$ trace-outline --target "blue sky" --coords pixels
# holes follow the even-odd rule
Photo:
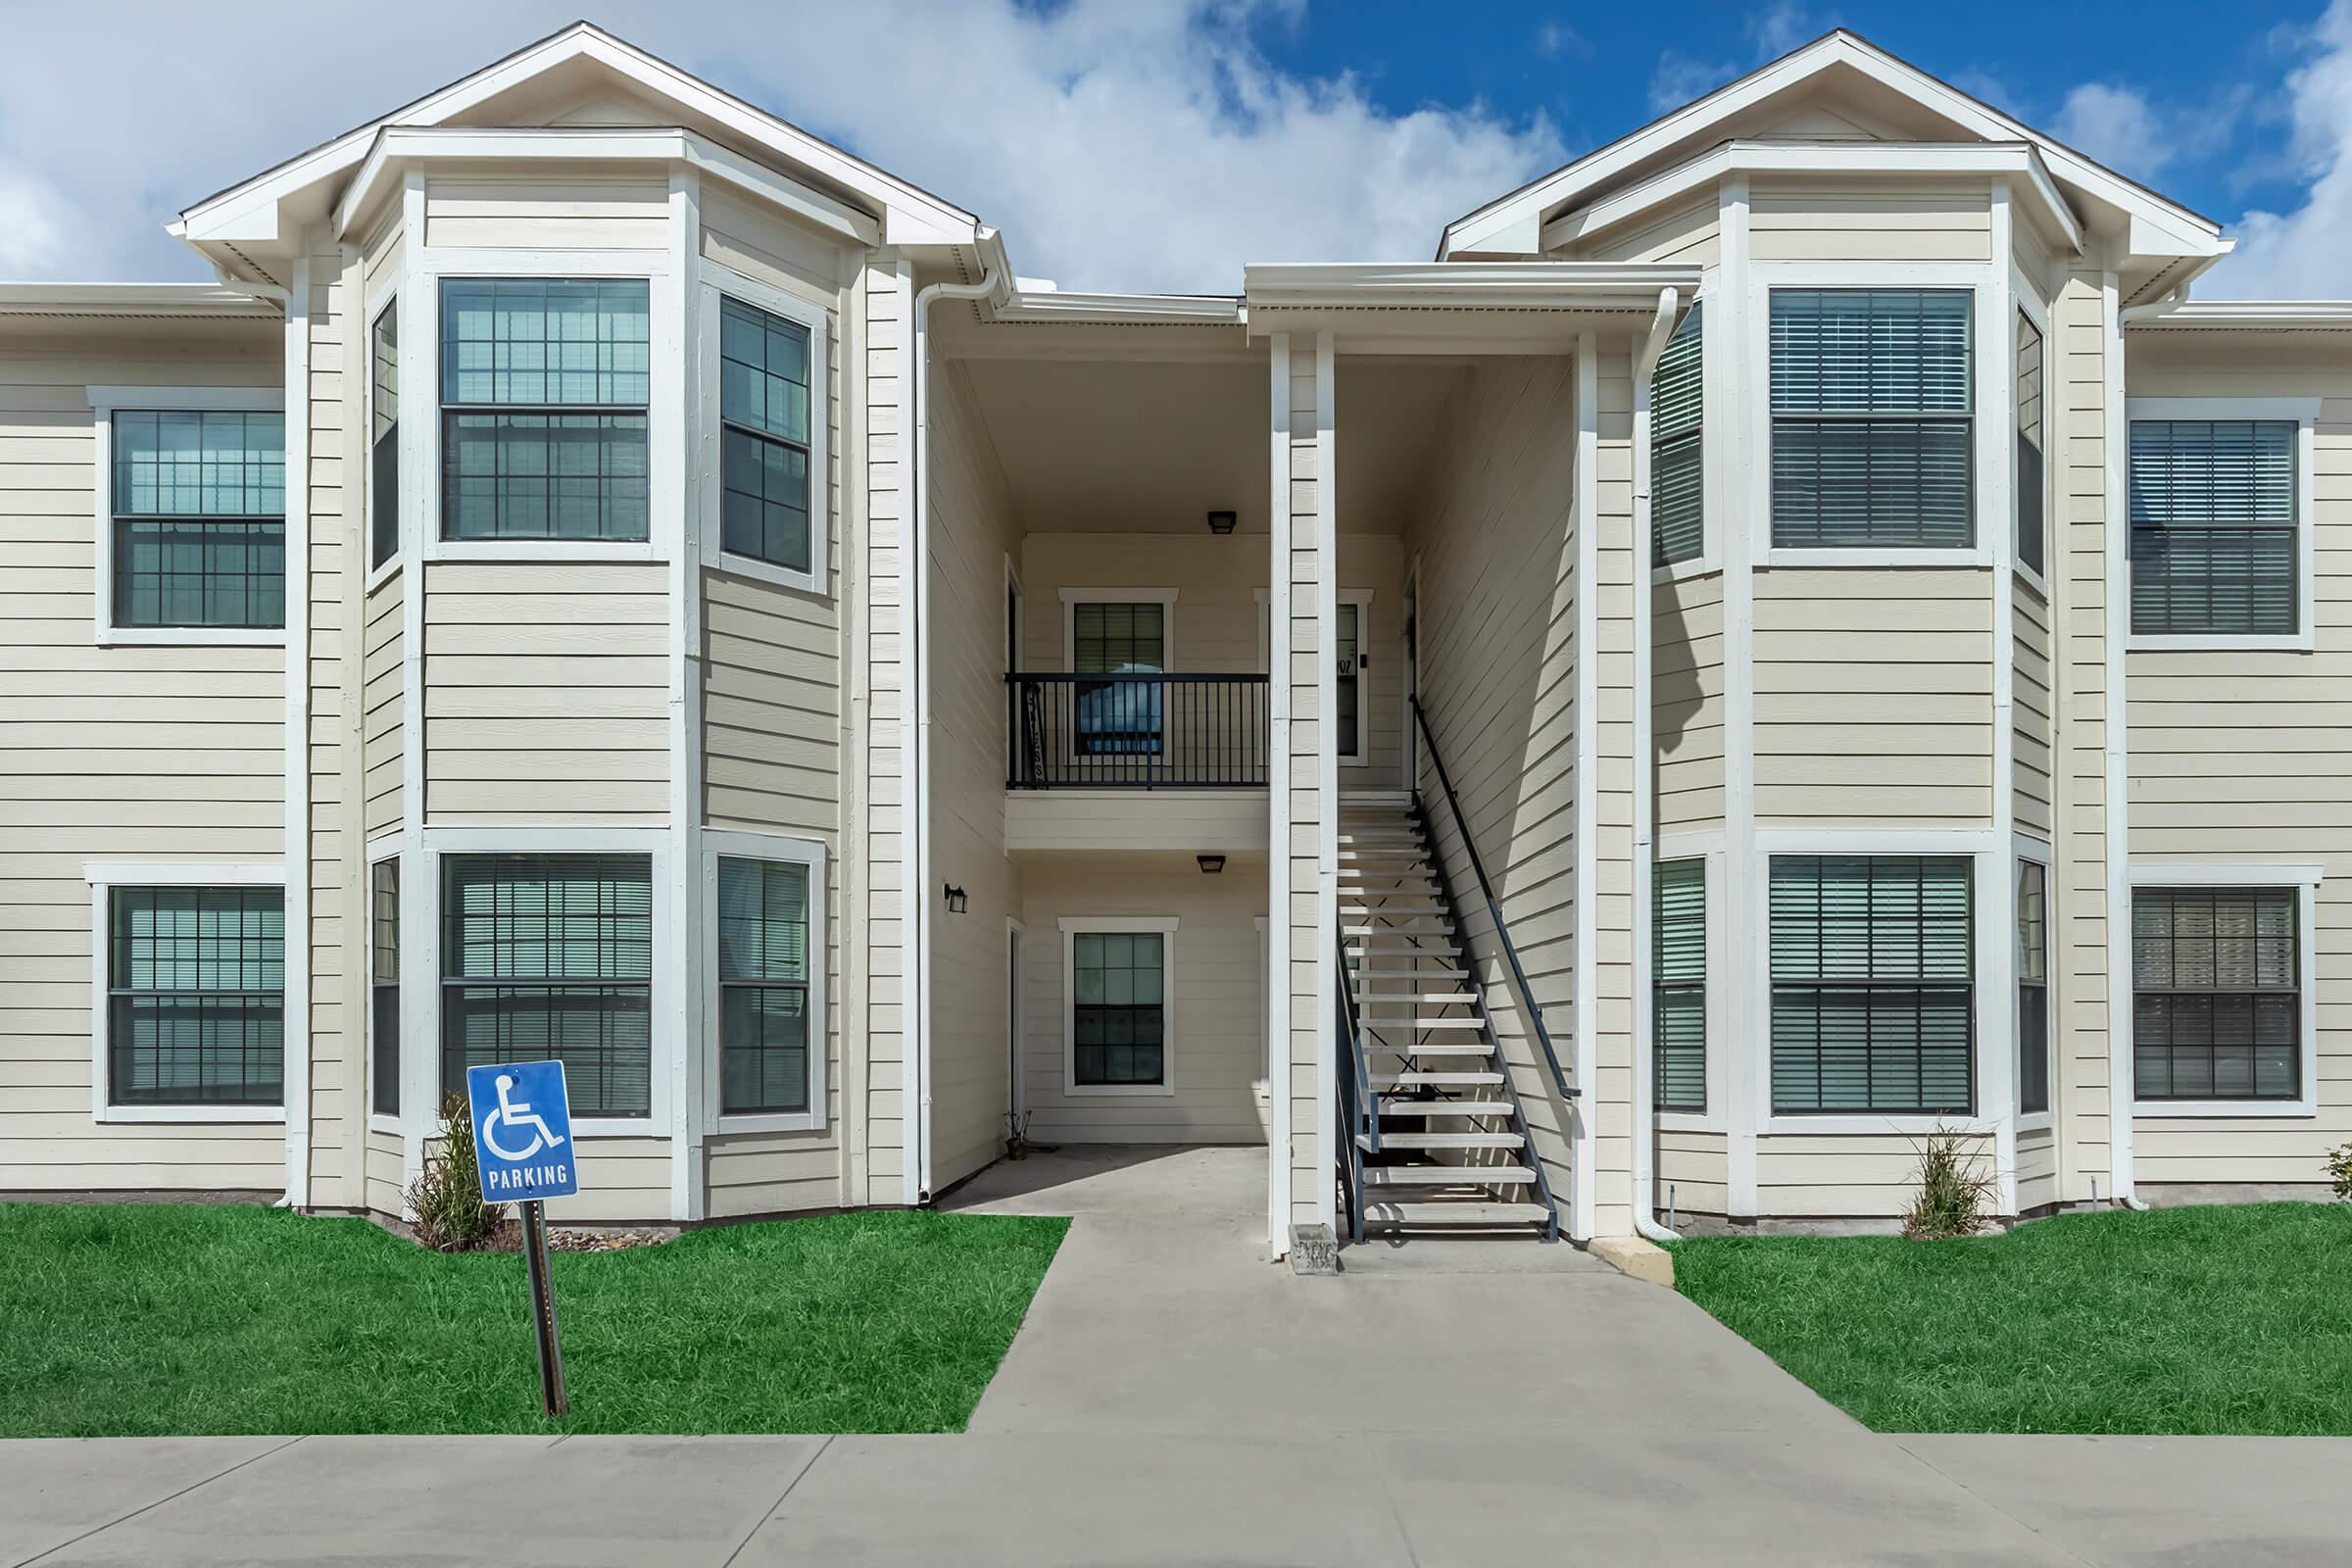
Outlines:
[[[2352,0],[2241,0],[2226,7],[2141,0],[1935,6],[1771,0],[1751,5],[1517,3],[1448,8],[1396,0],[415,0],[363,11],[369,33],[319,24],[342,0],[243,0],[230,26],[218,11],[166,0],[91,0],[70,7],[0,1],[0,278],[202,277],[202,265],[160,226],[190,202],[471,71],[581,15],[960,204],[1003,228],[1019,270],[1073,287],[1234,291],[1244,261],[1427,258],[1445,221],[1839,24],[2226,223],[2245,243],[2199,290],[2209,295],[2352,298]]]

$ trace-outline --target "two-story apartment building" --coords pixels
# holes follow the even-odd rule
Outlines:
[[[1925,1132],[1969,1134],[2007,1212],[2312,1187],[2352,1117],[2352,303],[2200,304],[2192,284],[2230,249],[2215,223],[1839,31],[1450,224],[1433,262],[1248,266],[1231,297],[1074,294],[1020,277],[982,220],[582,24],[190,207],[173,225],[219,284],[0,287],[0,1191],[265,1194],[305,1209],[396,1216],[467,1062],[560,1056],[584,1135],[572,1222],[680,1222],[926,1201],[999,1156],[1005,1139],[1263,1147],[1270,1254],[1305,1226],[1654,1236],[1664,1211],[1725,1223],[1891,1218]]]

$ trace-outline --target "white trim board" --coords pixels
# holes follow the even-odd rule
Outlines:
[[[1177,916],[1061,916],[1058,921],[1062,953],[1063,1095],[1068,1098],[1168,1098],[1176,1093],[1178,966]],[[1080,934],[1162,934],[1162,1072],[1158,1084],[1080,1085],[1075,1078],[1075,937]]]

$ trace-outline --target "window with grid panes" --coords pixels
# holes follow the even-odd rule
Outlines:
[[[1361,758],[1361,699],[1362,605],[1345,600],[1335,607],[1337,723],[1337,756],[1351,760]]]
[[[1166,605],[1154,602],[1123,603],[1085,603],[1071,606],[1072,670],[1078,675],[1134,675],[1165,672]],[[1159,755],[1162,736],[1161,683],[1150,680],[1083,681],[1073,682],[1078,749],[1081,755]]]
[[[1776,1112],[1968,1113],[1973,1098],[1973,969],[1971,861],[1959,857],[1772,856],[1769,867],[1772,1106]]]
[[[110,1104],[278,1105],[283,1100],[283,894],[280,888],[116,887],[109,894],[107,1034]]]
[[[370,445],[370,565],[380,565],[394,557],[399,550],[399,405],[398,302],[394,299],[378,314],[371,332]]]
[[[523,539],[642,542],[650,537],[649,419],[650,374],[649,286],[645,279],[448,278],[441,284],[442,534],[450,540]]]
[[[798,571],[809,570],[812,562],[810,498],[811,337],[808,327],[723,295],[720,302],[721,550]]]
[[[2045,570],[2044,376],[2042,333],[2021,313],[2016,323],[2015,400],[2016,404],[2015,546],[2019,562],[2038,574]]]
[[[1164,1021],[1165,935],[1157,932],[1077,933],[1072,936],[1073,1074],[1076,1084],[1087,1087],[1155,1085],[1165,1083]]]
[[[564,1061],[569,1106],[577,1116],[641,1117],[650,1114],[651,1055],[652,882],[649,857],[569,855],[444,856],[442,898],[442,1085],[445,1093],[463,1093],[467,1066],[551,1058]]]
[[[1773,544],[1779,548],[1962,548],[1972,545],[1972,294],[1967,290],[1867,289],[1773,289],[1770,295],[1771,504]]]
[[[2142,634],[2280,635],[2298,631],[2297,424],[2292,420],[2135,419],[2131,422],[2129,482],[2132,631]]]
[[[2036,1114],[2050,1110],[2048,963],[2048,921],[2046,869],[2039,861],[2019,860],[2017,868],[2016,931],[2017,935],[2017,1021],[2019,1048],[2018,1108],[2021,1114]]]
[[[1706,964],[1705,861],[1701,858],[1659,862],[1653,875],[1653,1047],[1656,1107],[1667,1110],[1702,1112],[1706,1109]]]
[[[380,1115],[398,1115],[401,1106],[400,911],[401,867],[398,858],[375,862],[370,873],[370,929],[371,935],[369,1042],[371,1109]]]
[[[1666,565],[1699,557],[1703,552],[1703,304],[1694,304],[1668,341],[1653,370],[1651,406],[1652,565]]]
[[[279,412],[123,410],[112,416],[112,625],[127,628],[282,628],[285,572],[284,416]]]
[[[2234,888],[2135,888],[2132,901],[2133,1032],[2135,1094],[2140,1100],[2295,1100],[2301,1096],[2298,890],[2288,887]]]
[[[722,1113],[801,1114],[810,1110],[810,1024],[809,1011],[810,916],[808,867],[799,863],[721,858],[718,862],[718,940]]]

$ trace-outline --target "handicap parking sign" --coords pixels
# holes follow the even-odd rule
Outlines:
[[[576,1148],[572,1140],[563,1065],[559,1060],[469,1066],[466,1075],[481,1194],[490,1202],[531,1201],[577,1193]]]

